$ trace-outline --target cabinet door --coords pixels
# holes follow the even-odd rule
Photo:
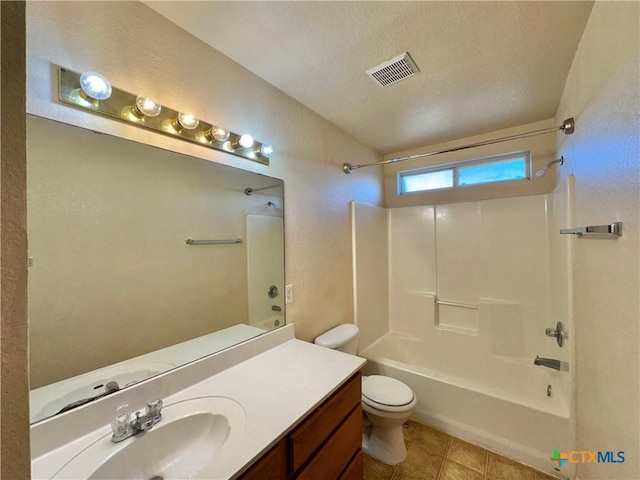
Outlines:
[[[358,405],[310,462],[300,473],[297,480],[337,480],[356,452],[361,448],[362,430],[362,415],[361,406]]]
[[[361,375],[358,373],[352,378],[303,422],[290,436],[291,471],[296,472],[326,440],[331,434],[343,421],[356,405],[361,405]]]
[[[351,461],[345,470],[341,475],[339,480],[363,480],[363,455],[362,450],[359,450],[356,455]]]
[[[287,459],[286,440],[283,439],[267,453],[260,458],[249,470],[240,476],[240,480],[287,480],[287,475],[286,469],[287,465]]]

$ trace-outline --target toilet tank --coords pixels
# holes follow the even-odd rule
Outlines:
[[[315,344],[354,355],[357,355],[357,337],[359,330],[357,326],[353,324],[342,324],[331,329],[319,336],[314,341]]]

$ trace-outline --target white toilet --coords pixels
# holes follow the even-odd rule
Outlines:
[[[409,419],[417,402],[414,392],[405,384],[390,377],[379,375],[363,376],[362,387],[362,408],[366,415],[365,427],[363,433],[363,449],[366,453],[380,461],[392,465],[402,462],[406,457],[407,452],[403,436],[403,424]],[[342,324],[315,338],[315,344],[347,353],[357,355],[357,344],[358,326],[351,324]]]

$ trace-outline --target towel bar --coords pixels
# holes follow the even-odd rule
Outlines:
[[[610,236],[622,236],[622,222],[617,222],[610,224],[606,225],[590,226],[580,226],[575,228],[569,229],[561,229],[560,232],[562,234],[573,234],[581,236],[585,234],[612,235]]]

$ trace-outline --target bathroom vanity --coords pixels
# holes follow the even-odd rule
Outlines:
[[[291,478],[312,480],[321,478],[332,479],[354,479],[362,478],[362,462],[361,439],[362,425],[361,394],[361,373],[356,373],[335,393],[310,414],[291,432],[241,476],[242,480],[286,479]]]
[[[76,409],[35,424],[32,428],[32,476],[38,479],[106,477],[137,478],[160,476],[168,478],[239,479],[362,479],[361,426],[361,383],[359,371],[366,360],[294,339],[294,325],[288,325],[187,365],[168,372]],[[163,419],[149,430],[118,443],[111,442],[111,423],[117,411],[141,411],[146,403],[158,398],[163,399]]]

